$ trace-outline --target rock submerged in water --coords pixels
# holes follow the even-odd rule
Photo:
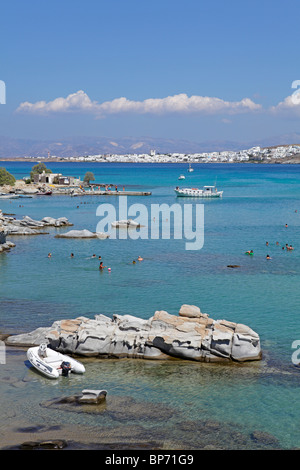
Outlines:
[[[125,219],[127,220],[122,220],[116,221],[111,224],[112,227],[117,228],[140,228],[141,226],[140,224],[131,219]]]
[[[76,395],[68,397],[59,398],[59,399],[53,401],[51,404],[70,404],[74,405],[87,404],[96,404],[94,405],[102,404],[106,399],[107,391],[105,390],[100,390],[84,389],[80,395]]]
[[[11,346],[24,346],[29,347],[45,342],[49,343],[52,348],[63,353],[84,356],[100,357],[158,359],[176,358],[207,362],[226,361],[236,361],[240,362],[260,360],[262,356],[259,335],[249,327],[245,325],[224,320],[214,320],[207,314],[203,314],[197,306],[182,305],[178,316],[172,315],[165,311],[156,311],[153,317],[146,320],[129,315],[115,315],[111,318],[101,314],[92,319],[81,317],[75,319],[55,321],[50,327],[38,328],[30,333],[12,336],[6,338],[6,343]]]
[[[58,234],[54,237],[57,238],[64,238],[80,239],[101,238],[109,238],[109,235],[101,232],[92,232],[88,230],[84,229],[85,230],[72,230],[66,233],[62,234]]]
[[[27,441],[21,444],[20,448],[25,450],[28,449],[62,449],[66,447],[67,447],[67,443],[65,440],[59,439],[54,439],[56,440],[35,441]]]

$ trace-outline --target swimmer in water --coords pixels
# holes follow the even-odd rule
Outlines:
[[[107,267],[105,266],[103,266],[103,262],[100,262],[99,269],[100,270],[102,270]]]
[[[143,259],[140,255],[138,258],[138,261],[142,261]]]
[[[267,254],[266,259],[273,259],[268,255]]]

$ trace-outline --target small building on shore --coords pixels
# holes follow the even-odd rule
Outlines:
[[[44,170],[43,173],[37,174],[34,175],[34,183],[38,183],[55,184],[71,186],[80,184],[81,182],[80,177],[78,178],[71,176],[65,176],[60,173],[46,173]]]

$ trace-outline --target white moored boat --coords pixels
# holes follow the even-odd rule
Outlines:
[[[31,364],[36,369],[44,375],[50,378],[56,379],[60,376],[68,376],[70,372],[81,374],[85,373],[85,368],[82,364],[71,357],[48,348],[46,344],[44,342],[39,346],[33,347],[28,349],[27,353],[27,357]]]
[[[203,186],[203,188],[181,188],[177,187],[175,188],[175,192],[177,196],[186,197],[192,197],[211,198],[222,197],[223,191],[218,191],[216,187],[214,186]]]

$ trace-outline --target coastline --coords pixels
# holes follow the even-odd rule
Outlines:
[[[296,165],[300,164],[300,155],[293,159],[289,158],[279,160],[275,159],[268,161],[253,160],[243,161],[210,161],[212,162],[204,161],[196,161],[192,159],[189,159],[185,161],[180,161],[176,162],[172,161],[160,161],[156,160],[152,162],[148,161],[127,161],[121,158],[113,161],[101,160],[84,160],[64,158],[51,158],[41,157],[27,158],[23,157],[7,158],[0,158],[0,162],[24,162],[35,163],[43,161],[45,163],[68,163],[72,164],[81,163],[95,163],[116,164],[121,163],[130,165],[135,164],[163,164],[171,164],[169,165],[185,164],[189,163],[194,164],[200,164],[207,165],[218,164],[222,165],[227,164],[252,164],[269,165],[274,164],[289,165]]]
[[[296,164],[300,163],[300,145],[296,144],[286,144],[266,147],[255,146],[250,148],[237,150],[197,151],[173,152],[175,151],[163,152],[152,150],[148,153],[132,153],[131,151],[114,153],[114,151],[80,154],[75,150],[68,150],[68,155],[63,147],[59,154],[54,155],[47,151],[47,156],[45,155],[46,151],[42,149],[40,154],[16,155],[4,158],[0,156],[0,161],[19,159],[19,161],[29,161],[34,162],[42,160],[45,162],[88,162],[111,163],[187,163],[191,164],[198,163],[261,163],[270,164],[274,163],[287,164]]]

